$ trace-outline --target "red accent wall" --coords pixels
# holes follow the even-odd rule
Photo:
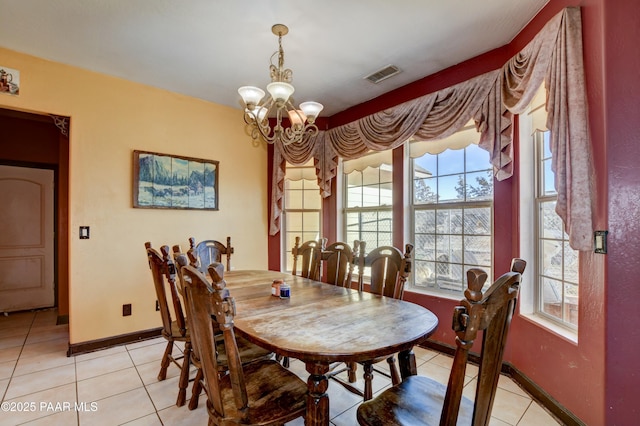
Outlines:
[[[506,359],[560,403],[586,423],[595,425],[606,424],[604,379],[606,372],[604,345],[605,339],[605,274],[606,256],[583,251],[580,256],[580,305],[578,343],[574,343],[522,317],[515,317],[510,336]],[[582,10],[584,63],[589,109],[589,123],[594,155],[594,186],[597,198],[594,219],[596,229],[606,229],[606,212],[601,206],[606,203],[606,179],[604,123],[603,92],[603,67],[602,46],[604,35],[602,29],[602,5],[605,0],[586,0],[578,3]],[[559,0],[550,2],[541,12],[512,42],[512,53],[519,51],[549,19],[565,7],[577,5],[572,2]]]
[[[639,388],[640,372],[638,357],[640,350],[640,329],[637,323],[637,303],[640,298],[640,286],[635,278],[640,258],[640,165],[640,79],[637,74],[640,69],[640,50],[637,43],[640,38],[640,5],[637,0],[620,0],[613,2],[603,0],[604,64],[604,112],[605,154],[600,160],[606,163],[606,195],[599,207],[608,210],[608,248],[604,294],[606,316],[605,333],[606,380],[604,384],[606,391],[606,424],[616,425],[637,424],[640,410],[636,395]]]
[[[407,204],[403,196],[404,184],[403,173],[404,175],[403,164],[405,147],[401,146],[393,151],[392,156],[392,215],[393,219],[392,224],[392,236],[393,246],[398,247],[404,254],[404,229],[405,211],[404,206]]]
[[[277,271],[281,270],[280,256],[281,250],[281,233],[279,233],[274,236],[270,235],[268,237],[268,266],[269,270]],[[269,221],[271,220],[272,210],[271,202],[272,192],[273,161],[274,149],[273,145],[269,145],[268,148],[267,158],[268,164],[267,171],[268,197],[267,195]]]
[[[525,46],[551,18],[565,7],[578,6],[582,8],[583,42],[589,125],[593,158],[593,188],[597,198],[593,213],[595,230],[608,230],[608,255],[582,252],[580,256],[580,302],[578,342],[574,343],[518,315],[514,317],[505,359],[588,425],[624,425],[637,423],[639,408],[634,401],[640,374],[636,356],[640,351],[640,330],[637,326],[635,305],[640,295],[640,285],[632,278],[640,256],[640,202],[640,81],[637,75],[640,65],[640,54],[637,44],[640,39],[640,15],[637,0],[619,0],[613,3],[602,0],[551,0],[548,4],[508,45],[413,83],[330,117],[330,127],[338,126],[383,109],[452,85],[503,65],[506,60]],[[495,183],[494,254],[496,272],[505,271],[518,250],[518,170],[509,181]],[[454,336],[448,324],[455,301],[415,293],[405,292],[405,299],[429,307],[442,321],[433,339],[452,345]]]

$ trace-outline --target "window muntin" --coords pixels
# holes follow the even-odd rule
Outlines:
[[[347,242],[358,240],[366,242],[366,252],[383,245],[392,245],[392,199],[393,195],[392,182],[392,167],[389,161],[381,163],[379,159],[385,155],[390,158],[390,152],[372,154],[367,162],[367,157],[352,161],[345,161],[343,166],[345,170],[344,177],[345,186],[344,215],[344,234]]]
[[[415,249],[412,287],[458,298],[466,287],[466,271],[473,267],[481,267],[491,276],[492,260],[492,216],[493,182],[492,171],[488,153],[474,144],[470,144],[465,149],[448,149],[438,154],[426,153],[412,160],[413,238]]]
[[[554,186],[554,175],[551,167],[550,132],[538,130],[534,134],[536,172],[537,176],[535,194],[537,233],[537,295],[536,312],[570,329],[577,329],[578,323],[578,282],[579,252],[569,246],[568,237],[562,221],[555,211],[557,196]]]
[[[292,250],[297,236],[301,237],[301,243],[310,240],[317,240],[321,234],[321,206],[322,202],[315,176],[315,167],[312,161],[302,166],[294,166],[287,164],[284,187],[284,209],[282,217],[283,240],[283,270],[290,272],[293,266]]]

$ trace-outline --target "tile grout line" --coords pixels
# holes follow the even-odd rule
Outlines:
[[[79,380],[78,379],[78,361],[75,355],[73,355],[74,359],[75,379],[76,399],[76,401],[79,401],[79,393],[78,384]],[[79,426],[80,424],[80,415],[79,411],[76,411],[76,424]]]
[[[159,421],[161,425],[165,425],[159,415],[158,409],[150,394],[144,381],[138,370],[138,366],[131,355],[129,348],[125,344],[125,349],[133,365],[145,391],[154,409],[155,414]],[[133,419],[128,422],[134,421],[139,419]]]
[[[533,399],[531,399],[528,405],[523,412],[522,415],[521,415],[513,426],[517,426],[523,419],[527,412],[532,406],[533,403]]]
[[[6,387],[3,393],[1,401],[4,401],[8,392],[10,386],[13,380],[14,375],[21,356],[23,352],[26,341],[31,331],[32,326],[35,321],[36,313],[34,313],[33,317],[30,324],[29,323],[29,328],[20,347],[20,350],[17,357]],[[5,311],[5,317],[8,317],[8,315]]]
[[[34,325],[36,318],[38,314],[37,310],[34,314],[33,319],[30,325],[29,324],[29,329],[26,336],[20,351],[20,353],[16,362],[16,367],[15,365],[14,372],[15,370],[26,345],[26,343]],[[44,416],[38,417],[34,419],[24,422],[20,424],[27,424],[31,422],[36,421],[48,417],[52,416],[56,413],[51,413]],[[65,386],[63,385],[54,387],[49,389],[54,389],[57,387]],[[19,396],[16,398],[21,398],[27,395]],[[9,387],[10,382],[7,387],[7,392]],[[74,361],[74,370],[75,368],[75,359]],[[77,379],[76,381],[76,388],[77,386]],[[12,377],[13,379],[13,372]]]
[[[24,326],[28,329],[27,333],[18,352],[17,358],[9,376],[9,380],[2,396],[3,401],[9,393],[8,391],[11,384],[19,383],[20,376],[15,376],[17,369],[17,365],[21,362],[23,355],[29,351],[25,349],[28,339],[33,336],[33,333],[38,331],[40,327],[47,327],[46,323],[42,320],[45,318],[36,311],[30,321],[26,321]],[[149,362],[143,362],[138,365],[134,360],[134,351],[142,348],[138,347],[129,347],[129,345],[125,345],[124,349],[127,353],[127,356],[136,370],[136,375],[140,380],[145,392],[151,403],[156,416],[151,416],[152,413],[133,419],[127,419],[126,423],[137,422],[146,417],[157,419],[159,425],[165,425],[159,413],[156,402],[152,399],[148,387],[156,382],[145,383],[142,373],[138,368],[157,362],[155,361],[150,361],[148,357],[140,358],[140,362],[146,360]],[[520,415],[517,420],[510,420],[514,423],[507,422],[497,417],[493,416],[492,417],[505,423],[511,426],[517,426],[523,422],[527,413],[534,408],[534,404],[535,400],[527,393],[521,394],[508,388],[500,386],[501,390],[512,396],[516,396],[527,400],[526,406]],[[75,355],[73,360],[75,376],[75,391],[76,401],[79,401],[79,384],[78,376],[79,362],[91,361],[89,359],[80,361]],[[438,363],[433,361],[437,356],[430,356],[420,359],[416,359],[418,368],[427,364],[431,364],[440,367],[444,367]],[[330,420],[332,426],[339,424],[344,420],[339,418],[354,407],[353,406],[344,410],[343,412],[336,415]],[[75,414],[77,426],[81,426],[80,411]],[[53,413],[37,418],[42,419],[45,417],[50,417]],[[473,376],[469,376],[472,380],[477,378],[477,373]],[[110,373],[104,373],[97,376],[91,378],[99,377]],[[37,420],[38,419],[32,419],[26,423]],[[54,389],[60,386],[56,386],[49,389]],[[541,406],[537,402],[535,406]],[[180,350],[176,345],[175,349]],[[38,328],[35,324],[39,324]],[[338,423],[334,422],[338,419]],[[359,404],[357,402],[354,406]]]

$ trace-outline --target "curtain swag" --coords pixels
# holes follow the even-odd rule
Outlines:
[[[547,128],[551,130],[552,167],[555,174],[555,186],[558,194],[556,210],[564,222],[572,249],[592,250],[592,218],[591,161],[587,117],[582,48],[581,16],[579,7],[570,7],[565,9],[550,20],[525,48],[514,56],[500,69],[489,72],[453,86],[412,100],[338,127],[323,131],[299,143],[284,146],[278,143],[274,145],[270,231],[271,236],[280,231],[286,162],[299,166],[313,158],[321,196],[325,198],[331,195],[331,181],[336,175],[339,158],[355,159],[371,151],[381,151],[396,148],[411,138],[425,141],[441,139],[452,135],[473,119],[480,136],[479,146],[489,152],[496,180],[505,180],[513,175],[513,115],[523,113],[544,81],[546,89]]]

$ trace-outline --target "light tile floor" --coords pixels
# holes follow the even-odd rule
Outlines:
[[[0,316],[0,394],[2,398],[0,425],[80,425],[84,426],[107,425],[206,425],[207,421],[204,394],[200,398],[199,408],[190,412],[186,406],[175,407],[179,369],[172,364],[165,381],[158,382],[159,361],[165,347],[165,340],[158,338],[71,357],[66,356],[68,341],[68,325],[56,325],[56,310],[44,310]],[[507,425],[558,425],[557,421],[507,377],[501,377],[490,424],[496,426]],[[332,380],[329,386],[331,424],[337,426],[356,426],[355,414],[360,399]],[[421,348],[416,348],[419,374],[428,375],[446,384],[452,359],[447,356]],[[478,369],[470,364],[468,371],[468,384],[465,388],[465,394],[472,394]],[[389,380],[377,374],[374,380],[374,392],[389,385]],[[301,362],[293,360],[290,368],[306,380],[307,375]],[[287,425],[303,425],[302,418]]]

